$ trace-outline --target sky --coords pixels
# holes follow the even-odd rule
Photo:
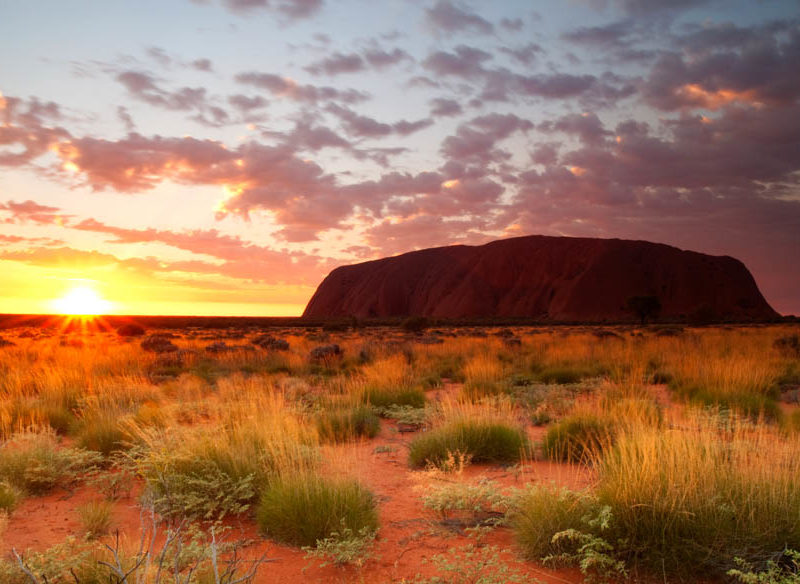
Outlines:
[[[118,314],[298,316],[324,276],[337,266],[434,246],[483,243],[501,238],[535,234],[648,240],[744,261],[770,304],[782,314],[800,314],[800,3],[796,0],[564,0],[560,2],[430,0],[0,0],[0,313],[48,313],[77,288],[93,290]]]

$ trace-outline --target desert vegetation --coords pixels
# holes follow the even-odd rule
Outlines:
[[[604,579],[608,581],[691,581],[796,582],[800,531],[800,361],[797,326],[699,327],[441,327],[426,321],[423,327],[252,328],[62,331],[45,328],[6,328],[0,355],[0,581],[13,583],[77,582],[268,582],[272,581],[481,582]]]

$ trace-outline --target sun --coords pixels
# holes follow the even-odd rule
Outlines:
[[[65,296],[54,301],[53,304],[58,313],[62,314],[73,315],[92,316],[105,314],[109,312],[111,308],[111,303],[103,299],[97,292],[90,288],[85,286],[72,288]]]

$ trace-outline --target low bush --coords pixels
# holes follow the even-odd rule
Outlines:
[[[40,433],[26,433],[15,436],[0,447],[0,482],[4,482],[26,493],[39,494],[46,492],[58,485],[67,485],[77,481],[81,474],[88,472],[100,462],[100,457],[96,453],[74,448],[59,448],[53,435]]]
[[[324,411],[318,414],[315,419],[317,429],[321,442],[343,442],[361,437],[372,438],[376,436],[380,428],[380,421],[378,417],[368,406],[358,406],[348,409],[337,409]]]
[[[371,551],[376,535],[376,531],[369,527],[365,527],[358,533],[353,533],[351,529],[345,527],[339,532],[333,532],[329,537],[317,541],[315,547],[307,546],[303,548],[306,552],[306,558],[321,560],[321,567],[331,564],[338,566],[351,565],[362,567],[367,560],[372,557]]]
[[[353,533],[361,533],[365,530],[374,532],[378,527],[378,518],[375,499],[372,493],[354,480],[344,479],[329,479],[313,473],[302,473],[292,476],[282,477],[271,482],[262,492],[256,516],[259,527],[263,534],[280,542],[298,546],[312,546],[331,537],[333,533],[343,533],[346,529]]]
[[[63,584],[77,582],[84,584],[101,584],[118,581],[111,579],[109,570],[98,562],[101,556],[93,542],[80,541],[73,537],[69,537],[62,543],[57,544],[43,551],[24,553],[20,555],[21,560],[13,559],[0,559],[0,581],[4,584]],[[24,565],[25,570],[21,569],[20,562]],[[34,574],[33,580],[29,574]]]
[[[744,584],[800,584],[800,552],[793,550],[785,550],[779,559],[768,561],[764,570],[756,572],[751,564],[739,558],[735,559],[738,568],[727,571],[727,575]]]
[[[528,442],[524,432],[520,429],[504,423],[491,420],[471,419],[452,420],[416,438],[410,445],[409,462],[413,467],[421,467],[429,463],[437,466],[445,462],[455,453],[471,457],[472,462],[496,462],[503,463],[519,461],[528,447]]]
[[[255,483],[259,470],[257,461],[249,462],[230,459],[225,452],[208,444],[207,449],[197,448],[177,449],[167,448],[149,452],[138,461],[138,473],[145,479],[152,503],[157,512],[166,517],[182,517],[207,519],[224,517],[229,514],[243,513],[255,501],[257,494]]]
[[[475,526],[484,525],[495,526],[504,523],[506,514],[513,505],[514,497],[502,493],[497,483],[487,479],[483,479],[474,484],[457,482],[447,483],[426,488],[422,498],[424,507],[431,510],[437,515],[439,520],[445,523],[451,523],[455,522],[463,526]]]
[[[610,445],[613,441],[614,425],[610,419],[587,413],[583,413],[570,416],[558,422],[549,429],[542,443],[542,449],[545,457],[551,460],[575,462],[587,462]]]

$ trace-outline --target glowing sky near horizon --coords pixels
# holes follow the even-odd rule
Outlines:
[[[796,0],[572,0],[568,2],[419,0],[228,0],[116,1],[0,0],[0,313],[43,313],[82,281],[119,314],[298,315],[320,281],[335,266],[437,245],[478,244],[497,238],[533,234],[644,239],[744,261],[774,309],[800,315],[800,3]]]

